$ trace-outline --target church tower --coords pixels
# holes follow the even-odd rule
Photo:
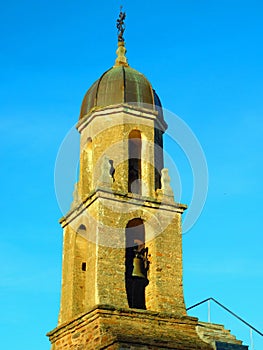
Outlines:
[[[48,334],[52,345],[52,350],[90,349],[215,349],[199,329],[197,318],[187,316],[183,295],[182,278],[182,240],[181,217],[187,206],[176,202],[169,181],[168,169],[163,169],[163,135],[167,127],[163,115],[160,99],[145,76],[129,66],[123,37],[125,13],[121,12],[117,24],[119,30],[117,56],[114,66],[105,72],[90,88],[84,97],[77,127],[80,134],[80,156],[79,179],[74,192],[74,199],[68,214],[60,220],[63,231],[63,256],[61,301],[58,326]],[[241,346],[232,349],[246,349]]]

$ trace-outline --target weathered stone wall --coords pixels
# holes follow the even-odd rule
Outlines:
[[[183,294],[182,277],[182,242],[181,219],[181,213],[173,213],[172,216],[170,212],[163,210],[159,210],[157,214],[158,219],[164,229],[160,232],[156,229],[157,234],[155,238],[149,242],[148,246],[151,253],[150,262],[149,279],[151,282],[146,290],[147,307],[151,310],[170,312],[174,312],[178,314],[185,315],[186,313]]]

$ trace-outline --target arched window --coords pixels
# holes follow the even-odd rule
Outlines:
[[[92,158],[92,139],[88,138],[84,145],[82,146],[81,151],[80,172],[80,176],[81,194],[84,199],[92,190],[92,177],[93,173]]]
[[[161,170],[162,170],[164,166],[163,155],[163,131],[158,128],[155,127],[154,132],[154,149],[155,169],[155,190],[160,189],[161,187]]]
[[[77,230],[75,238],[74,251],[74,255],[73,278],[73,285],[74,285],[72,298],[73,296],[73,315],[77,315],[84,312],[85,302],[86,285],[87,273],[87,259],[88,253],[87,249],[86,226],[81,223]]]
[[[136,130],[134,130],[130,132],[129,136],[129,140],[128,149],[129,154],[128,161],[129,159],[128,168],[128,191],[134,193],[141,194],[141,143],[141,135],[140,131]]]
[[[93,160],[92,140],[93,139],[89,138],[87,139],[86,150],[86,167],[85,171],[87,174],[86,178],[85,180],[88,186],[88,190],[89,192],[92,191],[93,187],[92,177],[93,173]]]
[[[86,226],[83,224],[81,224],[78,228],[77,232],[78,230],[78,232],[81,231],[86,231]]]
[[[147,254],[144,254],[147,252],[147,248],[145,248],[145,229],[143,221],[139,218],[135,218],[128,223],[126,227],[126,245],[125,268],[125,276],[126,290],[128,302],[130,308],[146,309],[145,300],[145,288],[148,284],[147,273],[148,267]]]

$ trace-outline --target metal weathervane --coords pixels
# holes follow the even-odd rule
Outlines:
[[[122,11],[123,6],[120,7],[120,11],[119,18],[117,20],[118,38],[118,42],[124,42],[124,38],[123,36],[125,29],[125,24],[124,22],[126,17],[126,13]]]

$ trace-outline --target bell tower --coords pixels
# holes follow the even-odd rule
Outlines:
[[[182,240],[181,217],[187,205],[175,202],[167,169],[163,169],[163,134],[167,127],[163,115],[160,99],[145,76],[129,66],[123,37],[125,13],[121,11],[117,21],[118,39],[117,57],[114,66],[105,72],[90,88],[84,97],[77,127],[80,134],[80,156],[79,179],[75,187],[73,202],[69,211],[60,221],[63,231],[63,255],[61,301],[58,326],[48,334],[52,345],[52,350],[89,349],[212,349],[211,345],[201,339],[197,332],[197,319],[186,315],[182,283]]]

